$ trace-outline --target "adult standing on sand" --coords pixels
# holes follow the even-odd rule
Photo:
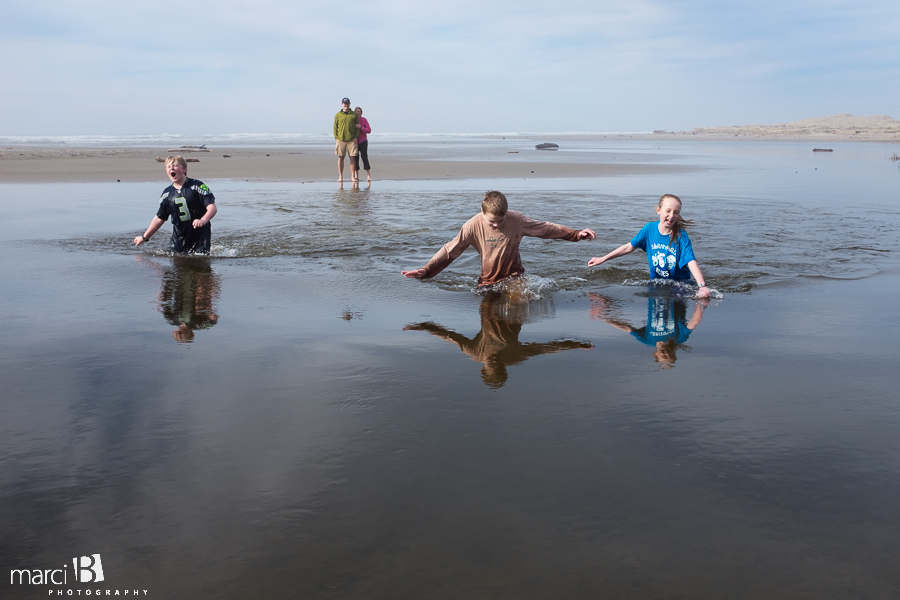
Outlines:
[[[366,118],[362,116],[363,112],[360,106],[356,106],[355,112],[359,118],[360,133],[357,139],[359,158],[361,158],[363,167],[367,174],[367,181],[371,181],[370,168],[367,151],[368,143],[367,138],[367,134],[371,133],[371,128]],[[359,169],[359,164],[356,168]]]
[[[359,118],[356,112],[352,111],[350,107],[350,102],[349,98],[342,98],[342,109],[335,115],[333,131],[336,142],[335,151],[338,158],[338,181],[342,183],[343,179],[344,158],[349,153],[350,157],[351,179],[354,183],[358,181],[358,167],[357,163],[358,153],[357,138],[359,134]]]

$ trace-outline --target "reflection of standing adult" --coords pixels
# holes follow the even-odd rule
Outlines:
[[[557,340],[541,343],[523,343],[519,341],[519,335],[528,312],[527,305],[512,304],[509,299],[498,294],[488,294],[480,305],[481,331],[472,339],[430,321],[407,325],[404,330],[426,331],[437,337],[453,342],[474,361],[484,363],[481,372],[483,382],[491,388],[500,388],[508,379],[507,367],[521,363],[532,357],[574,349],[589,349],[594,347],[591,343],[572,340]]]
[[[371,129],[367,119],[362,116],[363,112],[360,106],[356,106],[355,111],[359,118],[360,133],[357,139],[359,157],[362,161],[362,168],[364,168],[367,174],[367,181],[371,181],[370,168],[367,152],[368,143],[367,138],[367,134],[371,133]]]
[[[350,109],[350,102],[349,98],[342,98],[342,109],[335,115],[333,131],[336,142],[335,151],[338,158],[339,182],[343,182],[344,157],[349,153],[351,160],[351,181],[358,181],[358,167],[357,162],[358,154],[357,137],[359,133],[359,116]]]

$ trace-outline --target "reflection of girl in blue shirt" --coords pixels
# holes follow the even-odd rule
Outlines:
[[[648,313],[646,327],[635,328],[616,314],[615,302],[611,299],[591,291],[591,318],[601,320],[616,328],[629,333],[642,343],[654,347],[654,360],[668,368],[676,362],[676,348],[685,343],[702,318],[703,311],[709,301],[701,300],[696,302],[691,319],[687,320],[687,308],[684,302],[671,296],[652,296],[648,298]]]
[[[659,216],[659,223],[647,223],[632,240],[602,257],[594,257],[588,263],[589,267],[597,266],[609,260],[628,254],[639,248],[647,253],[650,277],[683,281],[695,280],[699,286],[697,297],[702,298],[708,297],[709,293],[705,280],[694,256],[690,240],[684,227],[693,223],[680,217],[682,202],[677,196],[666,194],[660,198],[656,211]]]
[[[646,326],[640,329],[632,329],[630,334],[646,345],[655,346],[660,342],[673,342],[677,345],[685,342],[690,335],[692,329],[688,326],[686,318],[686,308],[684,304],[670,297],[658,297],[651,296],[648,300],[648,314]]]

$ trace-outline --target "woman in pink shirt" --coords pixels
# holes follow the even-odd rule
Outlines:
[[[362,117],[363,111],[358,105],[355,109],[356,114],[359,116],[359,122],[360,132],[357,141],[359,152],[359,156],[362,160],[363,166],[367,174],[367,181],[371,181],[370,168],[370,164],[368,159],[367,148],[368,144],[366,135],[372,131],[366,118]]]

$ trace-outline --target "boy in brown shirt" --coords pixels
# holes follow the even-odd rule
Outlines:
[[[525,272],[521,262],[519,246],[523,237],[528,236],[550,239],[563,239],[574,242],[583,239],[596,239],[596,233],[590,229],[576,230],[556,224],[534,220],[516,211],[509,211],[506,197],[499,191],[489,191],[484,195],[481,212],[467,221],[455,238],[443,246],[423,268],[402,272],[403,276],[420,279],[433,277],[444,269],[470,246],[474,246],[482,258],[482,267],[478,285],[487,286]]]

